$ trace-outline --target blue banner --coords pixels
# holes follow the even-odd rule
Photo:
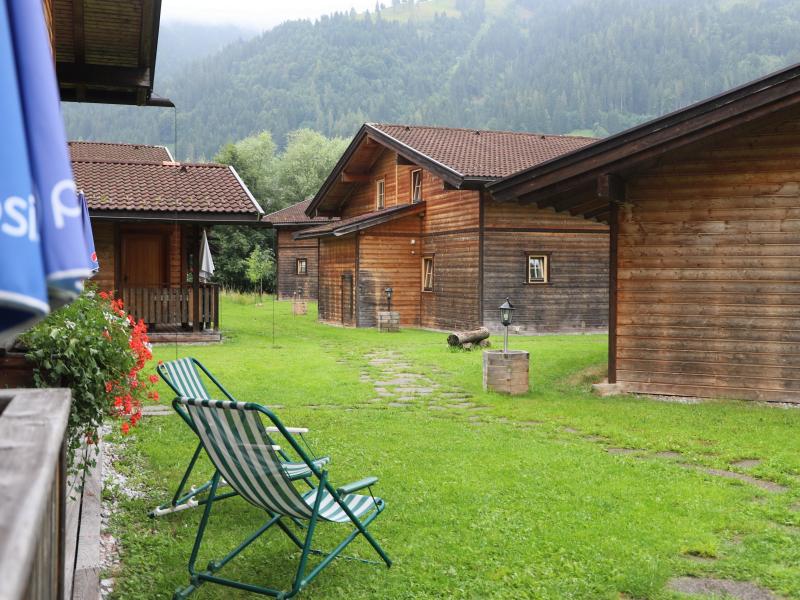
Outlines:
[[[82,280],[91,276],[91,269],[86,252],[81,209],[76,192],[60,108],[60,98],[42,5],[40,0],[5,0],[9,12],[11,36],[24,117],[24,129],[27,141],[28,160],[33,178],[34,195],[38,200],[37,206],[44,267],[50,294],[63,300],[74,298],[82,288]]]
[[[99,264],[96,252],[88,206],[83,190],[78,192],[78,197],[82,212],[82,219],[84,236],[86,243],[86,249],[93,274],[99,271]]]
[[[49,311],[39,233],[37,225],[37,209],[29,166],[23,114],[13,54],[10,26],[6,6],[3,2],[0,6],[0,129],[3,133],[3,140],[0,146],[0,340],[6,339],[33,319],[43,316]]]

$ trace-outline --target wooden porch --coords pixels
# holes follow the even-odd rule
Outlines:
[[[120,292],[127,310],[148,325],[148,336],[152,342],[157,343],[178,341],[183,342],[212,342],[221,340],[219,329],[219,285],[199,282],[197,285],[190,284],[166,286],[138,286],[122,287]]]

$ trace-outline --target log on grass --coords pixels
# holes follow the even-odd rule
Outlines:
[[[455,332],[449,335],[447,339],[449,346],[462,346],[466,343],[476,343],[489,337],[489,330],[482,326],[481,328],[469,331],[459,332]]]

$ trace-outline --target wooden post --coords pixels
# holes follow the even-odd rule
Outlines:
[[[192,328],[193,332],[200,332],[200,285],[199,278],[201,254],[201,238],[199,225],[193,225],[192,229],[193,235],[193,241],[194,253],[192,267],[192,296],[193,300],[192,315]]]
[[[213,288],[214,315],[214,322],[213,326],[215,331],[219,331],[219,286],[215,285]]]
[[[619,212],[619,205],[612,201],[609,207],[609,223],[610,227],[609,250],[609,314],[608,325],[609,329],[608,340],[608,380],[610,384],[616,383],[617,332],[617,279]]]

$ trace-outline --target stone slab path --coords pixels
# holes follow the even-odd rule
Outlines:
[[[738,600],[778,600],[778,596],[769,590],[752,583],[725,579],[685,577],[679,577],[671,580],[667,586],[671,589],[682,594],[692,595],[731,598]]]

